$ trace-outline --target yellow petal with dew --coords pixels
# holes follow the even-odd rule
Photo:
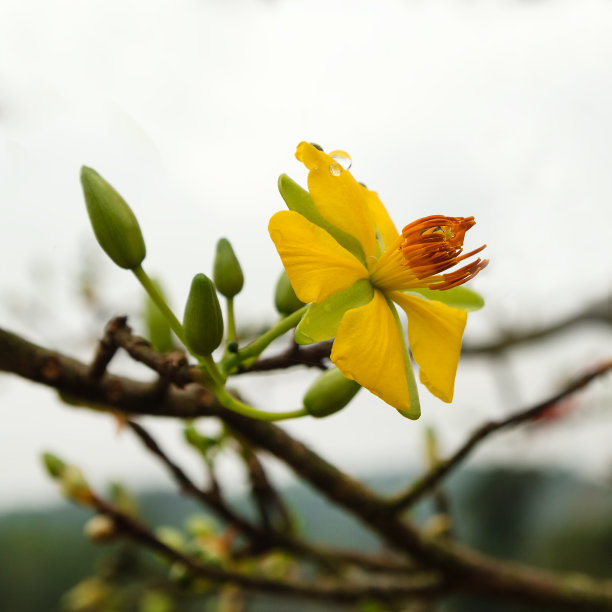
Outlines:
[[[439,302],[396,292],[388,295],[394,301],[406,312],[408,319],[408,335],[410,347],[414,358],[420,368],[420,379],[433,395],[446,402],[451,402],[453,398],[455,376],[460,355],[462,337],[467,318],[466,312]]]
[[[376,251],[376,240],[374,224],[368,203],[367,192],[354,178],[349,171],[343,168],[334,158],[306,142],[302,142],[297,146],[296,157],[309,169],[308,182],[308,189],[315,205],[323,217],[332,224],[356,238],[360,243],[366,256],[374,256]]]
[[[346,289],[359,280],[368,277],[368,271],[354,256],[336,242],[326,231],[310,222],[297,212],[289,211],[281,211],[271,218],[269,224],[269,232],[283,263],[297,297],[303,302],[319,302],[336,292]]]
[[[346,377],[354,380],[395,408],[409,414],[411,406],[406,370],[405,356],[402,338],[393,314],[383,294],[379,291],[375,291],[372,300],[366,305],[347,311],[344,315],[339,326],[332,350],[331,359]]]

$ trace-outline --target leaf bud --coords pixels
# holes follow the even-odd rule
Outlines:
[[[221,238],[217,243],[213,269],[213,279],[218,292],[227,298],[232,298],[242,290],[244,283],[244,278],[242,270],[238,260],[230,243],[227,239]]]
[[[205,274],[198,274],[193,278],[184,313],[183,323],[187,345],[194,353],[204,356],[210,355],[220,345],[223,335],[223,319],[219,302],[213,282]]]
[[[361,387],[358,383],[343,376],[338,368],[332,367],[317,378],[306,393],[303,399],[303,403],[304,407],[310,415],[319,418],[331,415],[345,407],[357,393]]]
[[[275,293],[275,306],[278,312],[283,316],[288,316],[302,307],[304,303],[300,301],[296,295],[286,272],[283,270],[277,282]]]
[[[44,453],[42,456],[43,463],[47,471],[51,477],[60,479],[66,466],[64,462],[56,456],[50,453]]]
[[[144,317],[148,332],[148,337],[153,348],[160,353],[166,353],[173,350],[174,346],[172,332],[169,322],[147,293],[146,298],[144,312]],[[160,285],[156,280],[152,280],[153,284],[163,298],[164,294]]]
[[[116,190],[93,169],[83,166],[81,170],[81,181],[88,213],[97,241],[109,257],[119,266],[126,269],[135,269],[141,264],[145,257],[146,251],[144,240],[137,220],[132,210]]]

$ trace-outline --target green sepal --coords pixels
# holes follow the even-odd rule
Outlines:
[[[221,238],[217,243],[213,269],[213,279],[218,292],[227,298],[232,298],[242,290],[244,283],[244,278],[242,270],[238,260],[230,243],[227,239]]]
[[[332,224],[324,218],[316,207],[309,193],[300,186],[287,175],[283,174],[279,177],[278,186],[280,193],[289,209],[300,214],[314,224],[327,231],[339,244],[350,252],[362,263],[366,266],[366,258],[362,247],[359,241],[355,237]]]
[[[337,412],[346,406],[361,388],[361,387],[356,381],[346,378],[337,367],[332,367],[325,372],[315,380],[303,398],[303,403],[304,407],[310,415],[319,418],[325,417]]]
[[[223,319],[219,302],[213,281],[203,274],[198,274],[193,278],[184,313],[183,324],[187,345],[196,355],[209,356],[220,345],[223,335]]]
[[[466,287],[459,286],[446,290],[434,290],[425,288],[411,289],[405,293],[416,293],[428,299],[441,302],[451,307],[467,311],[476,311],[482,308],[485,304],[484,298],[476,292]]]
[[[297,297],[285,270],[283,270],[277,282],[274,299],[276,310],[284,317],[288,316],[303,307],[304,303]]]
[[[146,255],[145,243],[137,220],[132,210],[118,192],[103,178],[93,169],[83,166],[80,175],[87,210],[97,241],[109,257],[119,266],[126,269],[134,269],[140,266]]]
[[[411,420],[416,420],[421,417],[420,401],[412,364],[411,356],[407,346],[401,321],[400,320],[394,303],[388,298],[385,299],[393,315],[401,340],[405,374],[409,396],[409,410],[405,411],[400,409],[395,408],[399,414],[404,417]]]
[[[348,288],[331,295],[322,302],[311,304],[298,325],[294,334],[295,341],[299,344],[309,344],[334,338],[343,315],[347,310],[365,305],[370,302],[374,294],[374,290],[368,279],[361,279]]]

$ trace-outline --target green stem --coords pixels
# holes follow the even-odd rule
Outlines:
[[[159,292],[151,280],[140,265],[132,270],[132,271],[157,307],[167,320],[172,330],[185,346],[187,346],[184,333],[183,327],[165,301],[163,297]]]
[[[421,412],[418,391],[415,379],[410,356],[404,335],[404,331],[396,309],[393,303],[387,298],[387,303],[393,314],[401,339],[405,369],[406,378],[408,386],[410,403],[410,408],[408,411],[398,410],[404,417],[411,419],[419,419]]]
[[[227,300],[227,341],[236,340],[236,331],[234,313],[234,304],[233,297],[229,297]]]
[[[208,374],[212,380],[215,386],[222,388],[224,387],[225,381],[223,376],[219,370],[216,364],[211,355],[206,356],[197,356],[200,366],[200,368],[204,370],[204,373]]]
[[[235,354],[230,355],[224,361],[224,371],[230,371],[239,364],[248,359],[258,357],[270,343],[293,327],[297,325],[308,308],[308,304],[279,321],[261,336]]]
[[[226,408],[242,415],[248,417],[258,420],[270,422],[298,418],[309,414],[305,408],[293,411],[280,413],[261,411],[254,408],[240,401],[233,397],[222,387],[212,389],[220,403]]]

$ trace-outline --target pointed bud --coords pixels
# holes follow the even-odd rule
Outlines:
[[[91,500],[91,491],[80,469],[73,465],[66,465],[63,470],[61,476],[61,487],[64,494],[68,497],[84,504],[88,504]]]
[[[188,347],[195,353],[204,356],[210,355],[220,345],[223,335],[223,320],[220,306],[215,288],[211,280],[205,274],[198,274],[193,278],[184,313],[183,324]]]
[[[172,331],[168,321],[147,293],[146,298],[144,312],[145,321],[148,331],[148,338],[153,348],[160,353],[166,353],[174,349]],[[164,293],[156,280],[152,281],[161,296],[165,298]]]
[[[137,219],[129,206],[114,188],[93,169],[83,166],[81,170],[81,181],[88,213],[95,235],[101,247],[118,266],[127,269],[137,268],[145,258],[146,252],[144,241]]]
[[[284,269],[277,282],[275,293],[275,306],[278,312],[283,316],[288,316],[302,307],[305,304],[299,300],[294,291],[288,276]]]
[[[230,243],[227,239],[221,238],[217,244],[213,270],[213,279],[218,292],[227,298],[232,298],[241,291],[244,284],[244,278],[241,267]]]
[[[343,376],[338,368],[332,367],[325,372],[318,378],[314,382],[303,398],[303,405],[310,415],[318,418],[330,415],[340,410],[346,406],[361,388],[358,383]]]
[[[43,463],[46,469],[50,476],[54,478],[61,478],[63,472],[66,466],[64,462],[56,456],[50,453],[44,453],[42,456]]]

